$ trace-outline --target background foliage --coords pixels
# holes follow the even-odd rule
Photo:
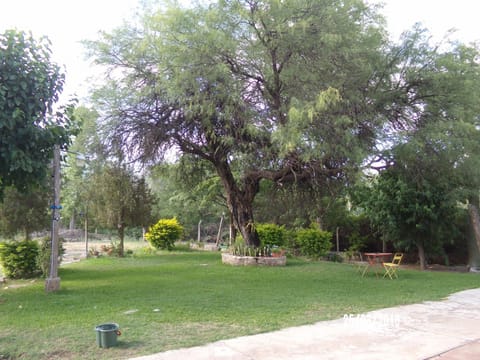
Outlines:
[[[327,231],[323,231],[317,228],[310,228],[306,229],[299,229],[295,234],[296,243],[297,243],[302,254],[308,256],[315,258],[318,258],[326,255],[328,251],[332,248],[332,233]]]
[[[47,38],[34,39],[32,35],[20,31],[8,30],[0,35],[0,191],[1,196],[6,186],[14,185],[22,191],[33,184],[43,184],[48,172],[48,166],[52,157],[53,145],[57,144],[62,146],[69,143],[70,130],[74,128],[69,116],[71,104],[53,112],[53,106],[58,100],[64,84],[65,77],[58,65],[53,62],[51,58],[50,43]]]

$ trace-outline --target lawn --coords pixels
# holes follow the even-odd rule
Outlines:
[[[438,300],[453,292],[480,286],[479,275],[464,273],[401,271],[399,279],[394,281],[370,276],[361,278],[352,265],[326,262],[311,262],[290,258],[287,266],[282,268],[231,267],[220,263],[220,253],[202,252],[176,252],[152,255],[139,255],[122,259],[106,257],[65,265],[60,269],[61,291],[48,294],[44,293],[44,280],[24,281],[22,287],[14,287],[9,283],[0,290],[0,359],[122,359],[244,335],[264,332],[286,327],[341,317],[345,314],[355,314],[374,309],[429,300]],[[94,326],[108,322],[118,322],[122,331],[117,347],[107,349],[97,348]]]

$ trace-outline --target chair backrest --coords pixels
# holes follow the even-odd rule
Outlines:
[[[392,262],[393,264],[400,265],[401,262],[403,257],[403,253],[395,253],[393,257]]]

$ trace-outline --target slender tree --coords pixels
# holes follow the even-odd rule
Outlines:
[[[121,159],[107,154],[98,131],[98,111],[85,107],[77,107],[75,111],[75,115],[81,125],[80,131],[76,134],[68,153],[64,188],[65,208],[64,212],[70,216],[70,222],[75,224],[75,216],[81,213],[88,218],[88,222],[93,225],[116,230],[120,239],[119,254],[123,256],[125,230],[127,226],[147,227],[154,221],[151,217],[154,198],[143,177],[135,175],[133,170],[124,165]]]
[[[83,106],[75,107],[74,115],[79,124],[79,131],[75,136],[65,156],[66,162],[63,173],[62,200],[63,208],[62,213],[64,218],[69,221],[70,228],[74,228],[79,218],[79,213],[88,216],[88,209],[93,200],[91,177],[93,174],[100,171],[107,160],[106,150],[102,144],[98,130],[98,126],[97,121],[99,117],[98,112],[93,109]]]
[[[113,163],[106,163],[101,170],[94,173],[88,178],[89,185],[88,190],[90,198],[89,216],[93,218],[98,225],[108,228],[113,228],[117,230],[119,241],[119,255],[123,257],[124,248],[125,227],[132,226],[148,227],[153,221],[151,214],[154,198],[144,180],[134,175],[132,170],[124,166]]]

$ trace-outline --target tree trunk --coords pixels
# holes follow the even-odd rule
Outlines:
[[[422,271],[426,269],[425,252],[423,244],[424,243],[418,242],[415,244],[417,245],[419,261],[420,261],[420,268]]]
[[[118,255],[121,257],[125,256],[124,255],[124,234],[125,226],[124,222],[119,222],[118,227],[118,235],[120,240],[119,242]]]
[[[223,161],[216,164],[217,171],[221,179],[226,193],[227,203],[235,228],[240,232],[247,246],[251,246],[256,247],[260,246],[260,241],[254,225],[253,210],[253,201],[255,196],[259,190],[259,179],[249,178],[248,176],[243,179],[243,188],[238,187],[227,161]]]
[[[469,203],[468,210],[472,233],[468,238],[469,268],[473,271],[480,271],[480,215],[479,211],[478,206],[471,202]]]
[[[197,242],[200,243],[201,241],[201,226],[202,220],[199,220],[197,230]]]
[[[233,215],[234,220],[234,224],[237,229],[241,234],[247,246],[251,246],[256,247],[260,246],[260,241],[257,233],[255,229],[253,217],[253,204],[241,198],[239,199],[237,198],[229,207]]]
[[[69,230],[73,231],[74,229],[75,231],[75,217],[76,211],[74,210],[71,215],[69,223]]]
[[[229,213],[230,220],[229,223],[229,245],[230,245],[234,244],[236,236],[236,227],[235,229],[233,218],[231,213]]]

